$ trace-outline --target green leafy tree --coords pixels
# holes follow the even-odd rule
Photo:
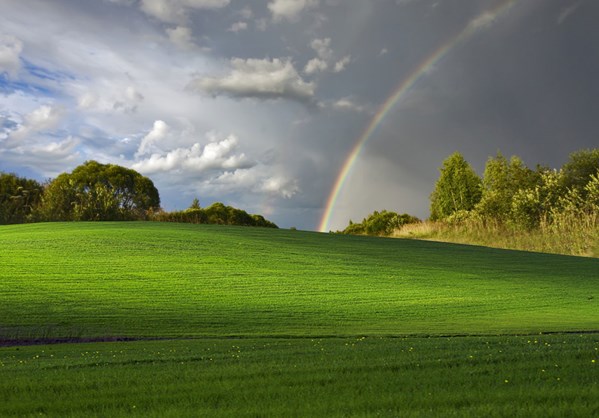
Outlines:
[[[196,198],[194,198],[191,205],[189,209],[200,209],[200,203],[198,199]]]
[[[472,210],[481,198],[481,180],[461,154],[457,152],[447,158],[440,169],[440,176],[431,195],[431,203],[430,207],[432,220],[438,220],[446,218],[458,211],[463,210],[468,211]]]
[[[586,201],[590,209],[599,215],[599,169],[594,176],[593,174],[590,180],[585,187],[587,193],[587,197]]]
[[[599,169],[599,149],[588,149],[586,150],[581,150],[570,154],[569,159],[562,167],[562,171],[563,175],[560,182],[562,187],[566,189],[578,189],[580,192],[583,198],[586,197],[587,192],[584,187],[591,181],[591,176],[595,175]]]
[[[557,203],[552,209],[551,213],[554,218],[560,215],[567,216],[581,217],[594,214],[599,221],[599,169],[596,174],[590,176],[588,183],[581,189],[575,187],[567,189],[563,195],[559,196]]]
[[[561,198],[564,196],[564,189],[562,185],[562,180],[563,172],[555,170],[545,170],[540,173],[540,180],[538,184],[531,188],[523,189],[518,190],[514,196],[512,202],[512,215],[514,223],[519,226],[528,229],[533,229],[539,226],[542,219],[550,221],[552,212],[559,206]]]
[[[110,164],[103,164],[93,161],[89,161],[74,169],[71,173],[63,173],[49,183],[45,190],[40,209],[40,215],[42,219],[54,221],[83,220],[120,220],[144,218],[147,211],[159,208],[160,204],[159,194],[152,181],[132,169]]]
[[[216,202],[211,205],[205,209],[204,209],[206,213],[208,222],[210,224],[221,224],[225,225],[228,224],[228,213],[227,208],[222,202]]]
[[[0,173],[0,224],[10,224],[23,223],[32,220],[32,213],[34,209],[39,203],[43,188],[41,184],[34,180],[23,178],[13,174]]]
[[[500,222],[504,222],[511,219],[512,201],[515,195],[518,191],[533,188],[540,181],[540,174],[526,167],[520,158],[513,155],[509,161],[499,152],[495,157],[490,157],[486,164],[482,182],[482,194],[481,199],[475,208],[477,213],[486,219],[493,219]]]
[[[278,226],[274,223],[265,219],[262,215],[254,214],[250,216],[253,218],[254,222],[255,223],[251,226],[263,227],[274,228],[278,228]]]

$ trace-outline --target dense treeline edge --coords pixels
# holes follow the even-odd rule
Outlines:
[[[101,164],[95,161],[88,161],[74,169],[71,173],[63,173],[52,180],[42,183],[13,174],[0,172],[0,224],[13,224],[39,222],[68,221],[114,221],[135,220],[252,226],[277,228],[277,226],[260,215],[252,215],[242,210],[217,202],[206,208],[201,208],[196,198],[189,209],[181,211],[167,212],[160,208],[160,199],[158,191],[150,179],[131,169],[111,164]]]
[[[440,174],[430,197],[430,218],[425,221],[406,222],[396,227],[389,224],[376,230],[366,227],[374,220],[381,220],[380,212],[375,212],[359,224],[351,223],[342,233],[393,236],[447,241],[535,251],[591,256],[599,256],[599,149],[585,149],[572,153],[565,164],[557,170],[537,164],[534,169],[527,167],[519,156],[507,158],[500,153],[487,159],[482,177],[478,175],[460,153],[456,152],[445,159],[440,169]]]

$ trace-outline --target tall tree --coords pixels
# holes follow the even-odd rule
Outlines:
[[[495,157],[490,157],[486,164],[482,184],[482,196],[480,201],[476,207],[476,211],[486,218],[490,218],[503,222],[511,218],[512,201],[514,196],[519,190],[533,188],[540,180],[540,174],[528,168],[518,156],[512,156],[509,161],[499,152]]]
[[[577,189],[584,198],[588,192],[584,188],[591,180],[591,176],[596,174],[599,170],[599,149],[588,149],[586,150],[581,150],[570,154],[569,159],[562,167],[562,172],[561,185],[567,189]]]
[[[144,216],[147,210],[159,208],[160,204],[159,194],[152,181],[132,169],[110,164],[101,164],[95,161],[89,161],[74,169],[72,173],[62,173],[47,186],[43,197],[40,211],[42,219],[51,220],[114,220],[137,219]]]
[[[462,210],[471,211],[481,198],[481,180],[469,164],[460,153],[456,152],[444,160],[443,165],[440,169],[440,176],[431,195],[431,203],[430,208],[432,221],[446,218],[456,212]]]

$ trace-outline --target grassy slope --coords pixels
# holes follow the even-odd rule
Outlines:
[[[420,223],[408,224],[393,232],[394,237],[422,239],[455,243],[462,243],[500,248],[591,257],[599,257],[599,229],[598,214],[591,213],[580,217],[569,217],[565,215],[551,223],[542,222],[538,229],[528,230],[506,225],[491,222],[487,223],[471,219],[463,223],[451,224],[452,223],[427,221]]]
[[[8,226],[0,227],[0,295],[1,337],[53,336],[241,336],[398,335],[516,333],[573,330],[595,330],[599,328],[599,260],[417,241],[331,235],[292,231],[197,225],[141,223],[75,223]]]
[[[517,416],[596,416],[599,412],[599,334],[433,338],[381,338],[376,335],[491,333],[588,330],[599,328],[599,260],[516,252],[425,242],[230,227],[138,223],[104,224],[77,224],[0,226],[0,338],[57,336],[222,336],[214,338],[0,348],[0,416],[156,416]],[[354,337],[310,338],[318,335],[350,335]],[[244,335],[242,339],[220,338],[229,335]],[[279,338],[285,334],[309,338]]]

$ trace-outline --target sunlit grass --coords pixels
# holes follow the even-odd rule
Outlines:
[[[144,223],[77,223],[24,225],[0,228],[0,297],[0,337],[175,336],[277,336],[430,335],[510,333],[597,329],[599,325],[599,260],[509,251],[418,241],[334,235],[254,228]]]
[[[599,257],[599,226],[596,213],[575,217],[564,215],[550,223],[542,222],[538,229],[528,230],[513,226],[505,225],[489,221],[485,223],[475,220],[469,220],[463,223],[454,224],[428,221],[414,224],[404,225],[401,229],[394,231],[393,236],[401,238],[412,238],[445,242],[481,245],[498,248],[592,257]]]
[[[593,416],[599,414],[599,334],[591,332],[599,328],[599,260],[430,242],[253,228],[151,223],[75,223],[0,226],[0,339],[6,341],[128,337],[137,338],[179,338],[122,342],[0,347],[0,416],[142,416],[146,417],[211,416]]]

